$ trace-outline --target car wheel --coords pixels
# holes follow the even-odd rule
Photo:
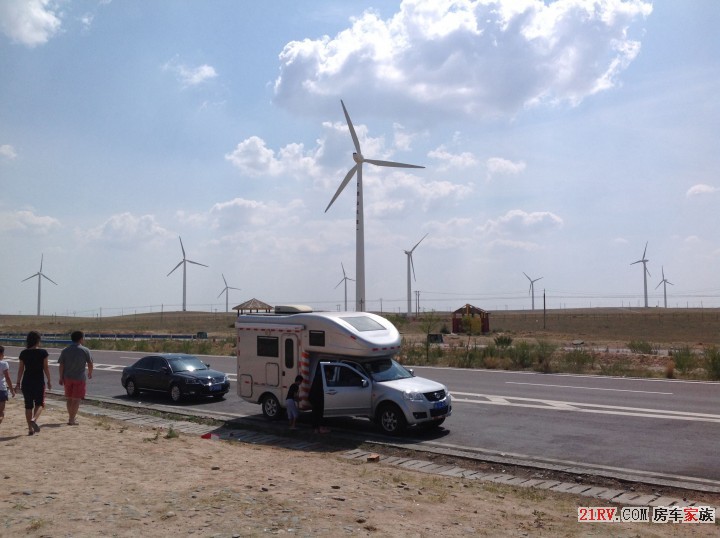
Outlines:
[[[404,415],[397,405],[393,404],[383,404],[380,408],[377,415],[377,422],[383,432],[390,435],[397,435],[403,432],[407,426],[407,422]]]
[[[170,397],[172,401],[177,403],[178,402],[182,399],[182,393],[179,386],[177,384],[173,384],[170,388]]]
[[[130,378],[131,379],[128,379],[125,386],[127,395],[130,397],[134,397],[138,395],[139,394],[139,390],[138,390],[136,385],[134,379]]]
[[[278,399],[272,394],[268,394],[263,398],[262,403],[262,410],[265,417],[270,420],[275,420],[279,418],[281,409]]]

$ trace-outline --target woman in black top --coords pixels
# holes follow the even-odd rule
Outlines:
[[[31,331],[26,337],[26,348],[19,354],[19,366],[16,387],[16,391],[21,389],[24,397],[26,419],[28,426],[28,436],[40,431],[37,421],[44,408],[45,388],[45,378],[47,378],[47,389],[51,389],[51,382],[48,363],[48,351],[39,347],[41,339],[40,334],[36,331]]]

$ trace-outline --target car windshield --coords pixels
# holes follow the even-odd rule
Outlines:
[[[168,359],[172,372],[175,373],[187,371],[207,370],[208,368],[201,360],[196,357],[182,357],[178,358],[172,358]]]
[[[405,368],[393,359],[388,358],[384,358],[361,363],[363,368],[376,382],[390,381],[413,377],[412,373]]]

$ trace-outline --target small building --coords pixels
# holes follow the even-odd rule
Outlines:
[[[237,311],[238,315],[243,314],[246,310],[248,313],[264,311],[269,313],[273,310],[272,306],[257,299],[254,298],[232,308]]]
[[[466,332],[466,327],[470,327],[470,332],[475,333],[486,333],[490,332],[489,317],[490,319],[490,312],[484,310],[468,304],[467,304],[453,312],[452,317],[452,329],[453,333],[461,333]]]

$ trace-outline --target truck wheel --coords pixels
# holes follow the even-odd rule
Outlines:
[[[390,435],[397,435],[403,432],[407,426],[407,422],[403,413],[395,404],[385,404],[380,407],[377,416],[377,422],[383,432]]]
[[[267,394],[269,395],[264,396],[262,402],[262,410],[265,417],[270,420],[275,420],[279,418],[281,409],[278,399],[272,394]]]

